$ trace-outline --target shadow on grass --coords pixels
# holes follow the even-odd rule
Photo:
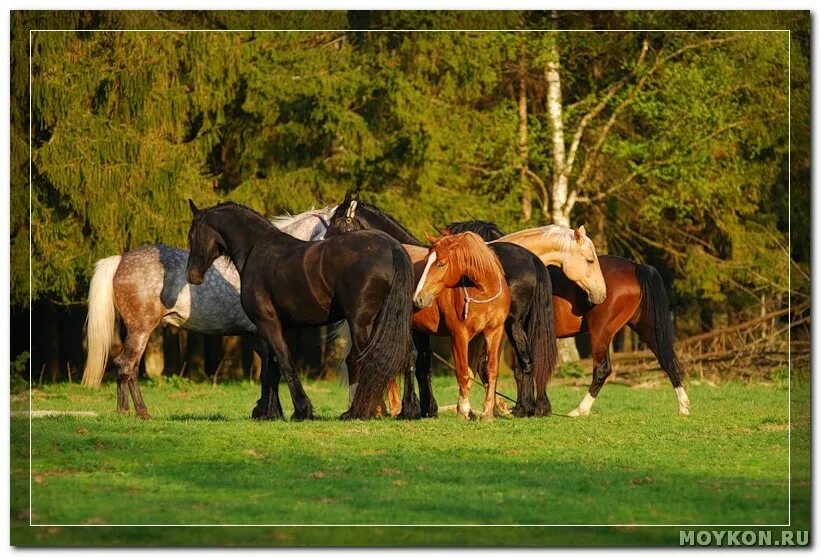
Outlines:
[[[221,413],[182,413],[169,415],[167,419],[171,421],[209,421],[213,422],[222,421],[229,421],[231,419]]]

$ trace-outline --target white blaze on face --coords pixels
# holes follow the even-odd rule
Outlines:
[[[358,202],[356,200],[352,201],[346,213],[346,217],[351,218],[354,216],[356,208]]]
[[[427,262],[422,275],[413,296],[413,299],[416,300],[424,286],[427,276],[432,265],[436,260],[436,252],[432,251],[428,258]]]

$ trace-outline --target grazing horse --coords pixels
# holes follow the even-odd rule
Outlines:
[[[680,413],[688,416],[690,403],[682,383],[683,371],[674,349],[668,297],[661,277],[655,267],[639,264],[618,256],[602,255],[599,259],[607,290],[607,299],[599,305],[591,305],[584,291],[556,267],[549,268],[553,286],[553,305],[557,335],[561,338],[573,337],[589,331],[594,361],[593,380],[586,395],[578,407],[568,414],[574,417],[588,415],[594,402],[611,371],[609,347],[615,334],[626,325],[630,326],[655,355],[662,369],[668,377],[676,393]],[[499,241],[512,235],[504,236],[495,224],[479,221],[469,221],[454,229],[474,231],[488,241]],[[531,385],[517,376],[519,395]]]
[[[431,244],[422,274],[414,293],[414,303],[421,309],[413,314],[414,327],[428,334],[450,335],[459,391],[457,414],[464,418],[473,417],[469,399],[470,384],[468,362],[468,345],[471,339],[480,334],[484,337],[486,351],[488,355],[486,394],[481,419],[494,419],[495,397],[500,345],[511,303],[511,297],[501,264],[496,256],[478,235],[467,232],[459,234],[445,234],[441,238],[427,237]]]
[[[350,328],[359,386],[348,411],[342,415],[341,419],[366,419],[383,399],[390,379],[412,367],[414,355],[411,333],[413,270],[407,254],[398,242],[386,234],[374,230],[353,232],[314,242],[302,241],[280,231],[261,215],[244,206],[229,202],[200,210],[189,200],[193,217],[189,233],[188,283],[201,285],[206,271],[220,255],[227,254],[238,270],[241,281],[240,300],[245,313],[275,352],[279,365],[265,374],[262,383],[262,395],[255,412],[263,418],[278,418],[283,416],[278,394],[279,374],[285,375],[294,405],[294,419],[310,419],[313,415],[312,406],[292,365],[284,331],[296,325],[322,325],[345,319]]]
[[[256,326],[248,319],[240,304],[240,277],[235,267],[227,257],[219,257],[205,275],[202,285],[194,286],[187,284],[185,273],[188,256],[187,251],[159,244],[142,247],[97,261],[89,288],[87,327],[87,358],[82,380],[84,386],[96,388],[101,384],[113,339],[117,334],[117,316],[124,323],[127,332],[122,351],[114,360],[118,373],[118,411],[129,411],[128,388],[135,403],[135,409],[138,416],[147,420],[149,416],[138,387],[136,370],[150,335],[159,324],[169,324],[187,331],[209,335],[257,335]],[[311,210],[295,216],[276,217],[273,222],[280,230],[304,240],[319,240],[327,233],[328,220],[336,207],[328,207],[317,211]],[[256,348],[262,359],[263,373],[269,362],[267,344],[258,342]]]

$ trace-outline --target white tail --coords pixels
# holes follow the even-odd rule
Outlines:
[[[88,314],[86,322],[87,359],[81,384],[87,387],[98,388],[101,383],[104,373],[114,334],[116,315],[113,297],[113,278],[121,260],[121,256],[117,255],[96,261],[95,268],[90,284],[88,300]]]

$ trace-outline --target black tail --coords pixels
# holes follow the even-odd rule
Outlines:
[[[674,387],[680,386],[683,371],[674,349],[673,327],[670,317],[669,300],[661,276],[654,267],[647,265],[636,265],[636,276],[640,286],[642,297],[640,309],[640,320],[644,326],[653,331],[656,346],[655,353],[663,370],[667,373]]]
[[[533,379],[537,387],[537,392],[541,392],[540,388],[545,388],[556,368],[558,356],[557,351],[554,314],[552,302],[552,284],[547,268],[535,257],[534,264],[537,270],[537,282],[528,322],[527,335],[532,347],[533,369]]]
[[[392,248],[394,275],[390,289],[375,319],[370,339],[358,357],[361,369],[357,390],[349,411],[349,416],[361,418],[369,416],[372,408],[383,400],[391,379],[404,372],[412,363],[414,349],[412,340],[411,317],[413,308],[412,297],[414,286],[413,268],[409,257],[403,248],[399,246]]]

